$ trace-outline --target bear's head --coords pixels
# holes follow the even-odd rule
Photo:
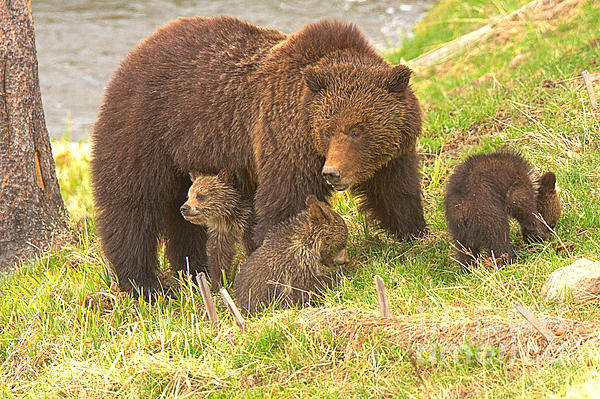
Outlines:
[[[552,229],[554,229],[560,217],[562,208],[559,196],[556,187],[556,175],[552,172],[547,172],[541,177],[538,191],[537,202],[537,209],[548,226]]]
[[[369,179],[375,172],[392,159],[406,152],[414,150],[421,128],[421,113],[417,100],[409,86],[411,71],[408,67],[400,65],[391,67],[389,64],[361,62],[360,58],[348,60],[339,58],[343,61],[323,62],[304,68],[303,75],[306,87],[304,102],[314,148],[325,160],[322,171],[323,176],[334,189],[342,190]]]
[[[320,263],[330,268],[349,263],[346,248],[348,232],[347,227],[341,216],[325,203],[320,201],[313,195],[309,195],[306,200],[306,205],[308,210],[309,228],[308,234],[314,239],[319,253]]]
[[[191,223],[203,225],[213,223],[217,223],[224,218],[231,216],[238,209],[240,200],[240,194],[235,185],[235,179],[227,170],[223,169],[216,175],[201,175],[195,172],[190,172],[190,176],[192,184],[188,192],[188,197],[186,202],[181,206],[180,210],[183,217]]]
[[[526,241],[530,242],[548,238],[552,232],[549,229],[554,229],[561,214],[561,202],[556,187],[556,175],[552,172],[546,172],[539,180],[538,192],[536,201],[537,209],[543,220],[537,220],[535,231],[523,231],[523,235]]]

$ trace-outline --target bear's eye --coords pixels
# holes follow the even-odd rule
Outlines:
[[[205,196],[203,194],[199,193],[196,195],[196,199],[199,201],[200,201],[204,200]]]
[[[350,135],[352,138],[356,138],[360,137],[361,133],[360,129],[356,128],[354,128],[350,130]]]

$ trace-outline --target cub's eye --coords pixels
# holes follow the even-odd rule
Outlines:
[[[357,138],[360,137],[361,133],[361,131],[357,128],[352,128],[350,132],[350,136],[353,138]]]
[[[196,195],[196,199],[199,201],[203,201],[205,197],[203,194],[199,193]]]

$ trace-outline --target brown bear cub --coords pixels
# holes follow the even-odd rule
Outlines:
[[[348,231],[344,220],[324,202],[318,201],[314,195],[309,195],[306,200],[307,208],[291,219],[280,224],[266,236],[262,246],[255,251],[241,267],[235,281],[235,294],[238,304],[244,313],[248,315],[256,314],[271,303],[280,303],[284,306],[301,305],[309,302],[326,288],[331,288],[334,282],[336,266],[348,263],[346,252],[346,246]]]
[[[509,216],[517,220],[520,225],[523,237],[528,242],[548,238],[550,231],[547,227],[554,228],[561,214],[561,203],[555,188],[556,180],[554,173],[549,172],[540,177],[519,154],[504,151],[495,153],[475,155],[470,157],[456,169],[449,179],[445,199],[445,209],[448,228],[457,245],[459,261],[467,268],[475,261],[482,249],[488,249],[495,258],[505,257],[509,262],[513,260],[513,250],[510,240]]]
[[[212,284],[215,288],[221,285],[223,271],[227,276],[231,276],[232,263],[235,252],[235,243],[240,242],[248,255],[256,248],[252,238],[252,226],[254,221],[252,205],[250,201],[243,198],[237,186],[236,178],[224,168],[216,175],[201,175],[195,172],[190,172],[190,177],[193,182],[188,192],[187,200],[180,209],[182,215],[188,222],[208,227],[207,253],[208,259],[208,269]]]

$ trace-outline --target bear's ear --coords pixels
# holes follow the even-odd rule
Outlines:
[[[384,86],[387,90],[391,92],[400,93],[405,91],[409,83],[411,74],[411,69],[403,65],[396,65],[389,71],[387,75],[384,79]]]
[[[323,90],[328,86],[329,82],[328,76],[324,71],[320,71],[316,68],[312,66],[307,66],[302,72],[304,80],[308,88],[315,94]]]
[[[306,199],[306,203],[309,215],[309,219],[311,223],[319,224],[323,224],[327,222],[328,218],[327,214],[323,208],[319,200],[313,195],[309,195]]]
[[[200,175],[201,174],[197,171],[190,171],[189,174],[191,181],[194,182]]]
[[[551,192],[555,190],[556,181],[556,177],[554,173],[552,172],[547,172],[541,177],[540,182],[540,188],[545,192]]]
[[[218,174],[217,176],[223,183],[231,185],[234,185],[235,181],[234,176],[226,169],[221,169]]]

